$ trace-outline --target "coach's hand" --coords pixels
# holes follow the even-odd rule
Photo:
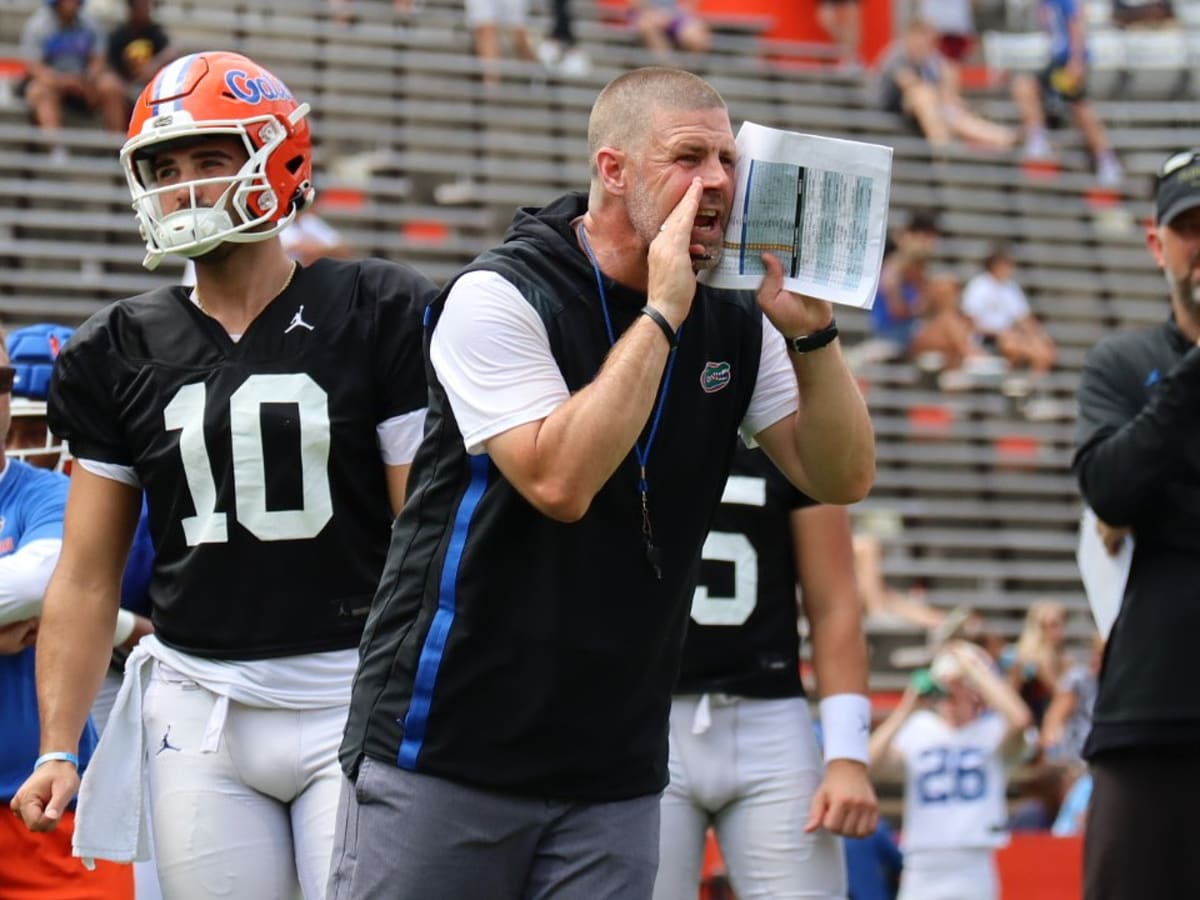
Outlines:
[[[70,762],[57,760],[45,763],[33,771],[14,796],[9,806],[31,831],[44,832],[54,830],[67,807],[79,789],[80,779],[78,772]]]
[[[835,834],[847,837],[865,837],[874,831],[878,822],[878,802],[865,765],[850,759],[834,759],[827,764],[825,776],[812,800],[809,817],[804,829],[805,833],[811,833],[822,827]]]

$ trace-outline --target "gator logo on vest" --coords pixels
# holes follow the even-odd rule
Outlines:
[[[706,363],[700,377],[700,384],[704,392],[713,393],[727,387],[731,380],[731,368],[728,362],[710,362]]]

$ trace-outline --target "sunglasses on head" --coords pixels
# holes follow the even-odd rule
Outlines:
[[[1200,149],[1191,149],[1174,154],[1164,161],[1156,174],[1156,179],[1160,181],[1168,176],[1200,159]]]
[[[15,369],[10,366],[0,366],[0,394],[5,394],[10,393],[14,385]]]

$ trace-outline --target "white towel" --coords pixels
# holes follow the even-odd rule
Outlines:
[[[100,741],[83,776],[77,804],[73,840],[73,855],[83,859],[84,865],[92,869],[96,858],[118,862],[144,861],[150,858],[148,824],[143,793],[145,753],[142,705],[144,690],[153,656],[139,644],[126,660],[124,678]]]

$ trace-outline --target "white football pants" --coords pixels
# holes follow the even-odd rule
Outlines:
[[[844,857],[840,839],[823,829],[809,835],[803,832],[811,800],[825,773],[805,698],[762,700],[713,694],[677,696],[672,704],[670,735],[670,783],[661,800],[660,862],[653,900],[694,900],[698,887],[707,827],[714,827],[734,890],[741,900],[790,900],[794,898],[844,900],[847,890]]]
[[[332,853],[338,799],[343,777],[336,757],[348,711],[345,706],[310,710],[266,709],[230,702],[217,751],[201,752],[210,716],[218,696],[195,682],[156,666],[144,696],[143,711],[148,760],[150,804],[157,865],[163,896],[172,900],[200,900],[204,898],[253,898],[257,900],[323,900]]]

